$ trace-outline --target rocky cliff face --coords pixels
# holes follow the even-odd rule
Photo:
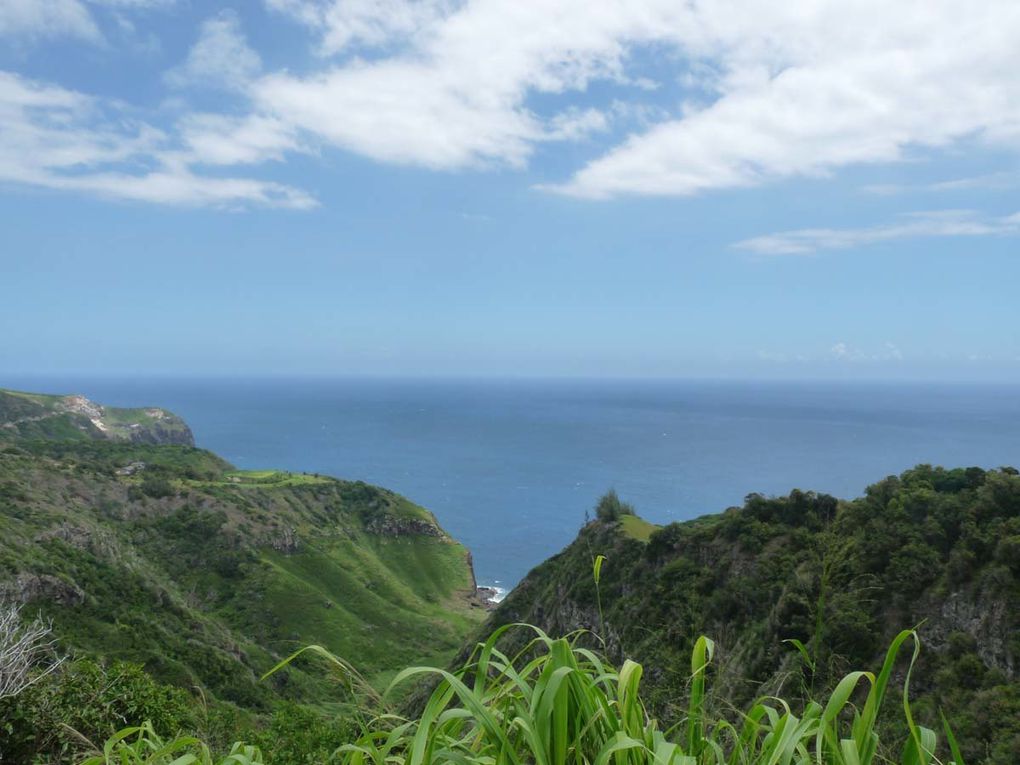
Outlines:
[[[138,427],[130,429],[129,438],[132,442],[159,445],[176,445],[191,446],[195,445],[193,433],[184,420],[177,416],[164,410],[150,410],[149,412],[155,411],[160,412],[160,417],[153,417],[148,423],[138,423]]]
[[[51,575],[27,573],[21,573],[12,581],[0,583],[0,598],[23,604],[27,604],[39,601],[52,602],[62,607],[77,606],[85,602],[85,592],[75,584]]]

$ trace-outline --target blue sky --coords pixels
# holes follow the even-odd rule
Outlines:
[[[1020,160],[1020,5],[1003,0],[903,2],[792,0],[781,9],[759,0],[591,2],[252,0],[242,3],[157,0],[0,0],[0,370],[21,373],[611,376],[973,380],[1020,381]]]

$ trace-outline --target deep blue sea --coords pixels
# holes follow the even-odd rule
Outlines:
[[[472,550],[480,583],[513,586],[529,569],[571,541],[598,497],[612,486],[646,518],[659,523],[691,518],[739,504],[748,492],[784,493],[795,487],[853,498],[870,483],[919,463],[991,467],[1020,463],[1020,387],[981,385],[657,382],[282,380],[120,380],[61,377],[1,379],[2,386],[59,393],[79,392],[102,403],[124,406],[159,405],[175,411],[189,421],[198,442],[242,468],[274,468],[322,473],[384,485],[433,510],[442,525]]]

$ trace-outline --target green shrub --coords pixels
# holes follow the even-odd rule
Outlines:
[[[138,665],[117,662],[107,667],[88,659],[81,659],[65,665],[15,697],[0,701],[0,732],[4,741],[0,751],[0,763],[45,763],[49,765],[74,761],[91,748],[90,742],[102,741],[126,725],[149,719],[157,732],[170,736],[196,728],[195,702],[186,691],[156,682]]]
[[[315,711],[303,706],[288,703],[282,705],[275,710],[268,726],[252,735],[252,743],[258,747],[269,764],[276,765],[318,765],[327,761],[336,750],[356,737],[357,733],[350,722],[344,719],[328,718]]]
[[[615,522],[619,520],[622,515],[635,515],[635,510],[631,504],[621,501],[615,489],[609,489],[598,501],[595,508],[596,516],[600,521],[607,522]]]
[[[154,498],[163,498],[173,496],[177,493],[176,489],[170,480],[162,476],[154,475],[148,475],[143,478],[139,488],[143,495]]]

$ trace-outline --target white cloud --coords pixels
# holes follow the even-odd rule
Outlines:
[[[1015,188],[1020,184],[1020,177],[1014,173],[1000,172],[977,176],[972,176],[923,184],[882,184],[865,186],[862,190],[868,193],[884,196],[888,196],[911,193],[934,193],[979,190],[1003,190]]]
[[[900,362],[905,356],[896,344],[887,341],[874,351],[867,351],[846,342],[840,341],[831,346],[827,351],[815,351],[804,353],[779,352],[766,349],[757,350],[756,357],[761,361],[779,365],[817,363],[838,363],[859,364]]]
[[[821,228],[793,230],[751,238],[734,244],[736,248],[762,255],[806,255],[825,250],[849,249],[882,242],[911,238],[934,237],[1010,236],[1020,234],[1020,213],[997,218],[966,210],[944,210],[903,215],[898,222],[882,226],[843,229]]]
[[[78,0],[0,0],[0,37],[12,37],[32,39],[67,37],[77,38],[93,42],[101,41],[102,36],[87,7]]]
[[[271,9],[290,15],[308,25],[320,34],[322,53],[328,55],[338,53],[353,45],[380,46],[417,35],[448,14],[453,9],[453,3],[444,0],[314,0],[266,0]]]
[[[305,150],[292,130],[285,124],[272,118],[256,115],[237,117],[214,114],[188,114],[178,124],[188,160],[197,164],[228,165],[260,163],[269,160],[282,160],[287,152]]]
[[[689,8],[689,21],[698,36],[687,36],[678,25],[676,43],[689,55],[707,57],[722,72],[715,101],[635,136],[579,171],[561,191],[593,198],[625,194],[693,194],[713,189],[755,185],[793,176],[820,176],[847,165],[901,160],[914,147],[940,148],[970,137],[1020,146],[1020,80],[1013,75],[1020,65],[1020,5],[1006,0],[961,4],[952,0],[887,4],[876,0],[803,0],[779,4],[749,0],[722,0]]]
[[[383,57],[369,61],[350,59],[311,76],[277,75],[257,91],[262,106],[343,147],[383,160],[444,168],[492,162],[522,165],[538,142],[562,137],[528,107],[536,94],[563,93],[571,106],[570,94],[598,79],[635,84],[648,83],[637,65],[643,54],[675,63],[677,79],[699,100],[673,106],[670,115],[586,165],[556,191],[596,199],[623,194],[681,195],[760,184],[794,176],[822,176],[847,165],[901,160],[917,147],[940,149],[964,138],[1020,146],[1020,6],[1012,0],[911,0],[890,4],[884,0],[789,0],[716,0],[711,3],[681,3],[674,0],[468,0],[460,3],[356,0],[266,0],[315,28],[327,52],[339,53],[355,45],[384,46]]]
[[[381,161],[422,165],[436,169],[460,167],[490,161],[521,166],[531,151],[531,143],[541,137],[542,127],[531,115],[509,109],[487,93],[459,93],[435,86],[433,74],[413,64],[390,62],[378,65],[355,65],[303,80],[284,74],[264,78],[254,88],[255,97],[262,110],[337,145]]]
[[[60,38],[75,38],[96,44],[104,42],[104,37],[90,8],[104,8],[118,14],[122,11],[148,9],[173,5],[177,0],[0,0],[0,38],[4,37],[30,41]]]
[[[280,184],[251,178],[235,178],[198,174],[192,166],[197,163],[228,164],[225,152],[194,136],[202,121],[184,127],[185,143],[177,136],[125,117],[114,107],[90,96],[56,86],[30,81],[12,73],[0,72],[0,182],[18,183],[45,188],[92,193],[107,197],[165,204],[234,207],[257,205],[305,209],[316,204],[306,192]],[[248,155],[236,154],[235,162],[254,161],[256,139],[250,137]],[[271,148],[263,145],[261,150],[271,154]],[[208,133],[214,125],[207,123],[204,127]],[[258,135],[258,128],[247,129]]]
[[[624,64],[628,39],[652,39],[665,22],[673,3],[657,0],[644,10],[617,1],[594,5],[584,0],[560,0],[546,3],[479,0],[452,8],[440,3],[429,4],[429,19],[392,54],[376,60],[351,59],[306,77],[278,73],[264,79],[253,89],[260,108],[342,147],[384,161],[412,164],[444,169],[495,164],[522,166],[540,141],[571,140],[606,125],[598,110],[568,104],[560,113],[542,117],[527,106],[533,94],[559,94],[583,90],[595,79],[627,81]],[[378,36],[359,33],[348,38],[378,42],[387,35],[399,38],[403,27],[393,19],[420,12],[417,3],[396,2],[379,5],[387,14]],[[331,9],[347,5],[285,2],[274,2],[304,15],[305,20],[319,24],[321,34],[327,38],[336,31],[325,15],[309,13],[308,8]]]
[[[190,87],[242,89],[261,71],[261,60],[257,53],[249,47],[242,32],[239,18],[235,12],[226,10],[207,20],[200,27],[198,39],[190,50],[184,62],[166,73],[165,80],[171,87],[182,88]]]
[[[604,112],[597,109],[568,109],[552,117],[549,121],[548,138],[558,140],[578,140],[590,134],[606,130],[609,125],[609,120]]]
[[[764,349],[759,349],[756,354],[757,359],[765,362],[778,364],[799,363],[804,363],[810,360],[808,356],[804,354],[792,354]]]
[[[834,361],[855,363],[866,362],[894,362],[903,360],[903,352],[894,344],[888,341],[876,352],[866,352],[844,342],[838,342],[829,350],[829,357]]]
[[[277,159],[311,144],[330,144],[380,161],[443,169],[526,165],[539,143],[609,136],[624,123],[635,132],[550,189],[587,199],[631,194],[683,195],[769,183],[792,177],[821,177],[853,164],[900,161],[963,145],[992,144],[1020,150],[1020,5],[1013,0],[911,0],[890,4],[884,0],[714,0],[710,2],[655,0],[263,0],[272,9],[312,29],[314,48],[323,55],[309,70],[262,73],[261,57],[246,43],[236,13],[227,10],[205,22],[185,61],[165,75],[172,88],[225,88],[251,100],[247,117],[187,116],[169,140],[181,163],[227,165]],[[0,35],[101,37],[95,21],[134,8],[156,7],[172,0],[0,0]],[[747,250],[799,252],[914,235],[937,226],[929,220],[902,222],[860,234],[823,229],[750,239]],[[997,227],[994,221],[940,222],[943,235],[965,235],[964,227]],[[668,95],[679,82],[688,101]]]
[[[244,208],[254,205],[295,209],[308,209],[316,206],[315,200],[303,191],[277,183],[247,178],[223,178],[196,175],[186,167],[169,166],[142,174],[133,174],[112,172],[73,176],[52,177],[43,185],[62,190],[93,192],[105,197],[169,205]]]
[[[90,3],[97,6],[119,9],[135,9],[139,10],[167,8],[176,4],[178,0],[89,0]]]
[[[495,165],[524,166],[539,142],[576,140],[607,128],[611,117],[622,113],[617,92],[603,105],[578,96],[597,80],[637,90],[655,86],[640,65],[647,56],[672,64],[691,101],[661,104],[661,112],[635,105],[649,123],[554,187],[559,192],[593,199],[626,194],[681,195],[760,184],[798,176],[820,177],[852,164],[900,161],[918,149],[945,149],[964,139],[1020,149],[1020,5],[1013,0],[911,0],[890,4],[882,0],[788,0],[716,0],[710,3],[662,0],[264,0],[270,8],[299,20],[313,31],[319,51],[331,57],[308,75],[281,71],[260,78],[261,60],[244,40],[236,13],[226,11],[206,22],[186,60],[165,76],[173,87],[251,88],[255,119],[279,126],[273,152],[283,151],[299,132],[378,160],[443,169]],[[37,30],[31,34],[100,34],[82,0],[0,0],[0,29]],[[167,0],[96,0],[110,7],[150,6]]]

